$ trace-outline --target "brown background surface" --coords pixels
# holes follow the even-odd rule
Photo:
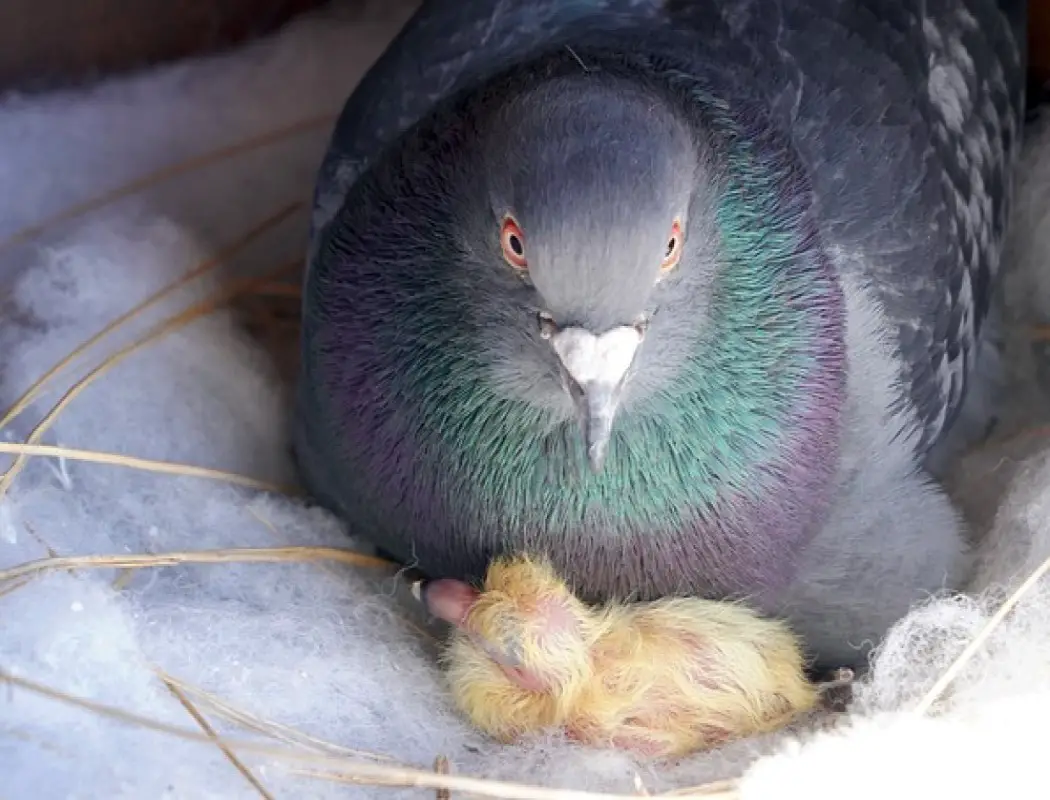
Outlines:
[[[195,54],[213,52],[271,32],[296,14],[323,5],[323,0],[0,0],[0,89],[40,90],[87,82],[97,78]]]
[[[98,77],[200,53],[216,51],[271,32],[297,14],[324,4],[325,0],[0,0],[0,89],[45,89],[89,81]],[[1030,53],[1032,80],[1038,83],[1050,82],[1050,0],[1030,0]]]
[[[1050,82],[1050,0],[1029,0],[1029,48],[1030,70],[1034,79],[1041,83]]]

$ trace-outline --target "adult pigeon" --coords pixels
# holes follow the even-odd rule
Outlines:
[[[494,0],[425,2],[352,94],[338,122],[318,180],[303,307],[302,362],[294,430],[299,469],[311,493],[377,546],[432,578],[480,579],[495,555],[524,551],[545,554],[585,600],[646,599],[678,594],[746,600],[796,626],[818,665],[863,667],[865,652],[914,602],[963,580],[969,565],[962,522],[928,468],[973,388],[1000,259],[1023,117],[1026,2],[1011,0]]]

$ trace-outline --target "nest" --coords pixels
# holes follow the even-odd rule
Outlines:
[[[293,772],[320,780],[386,787],[414,787],[433,790],[439,798],[460,792],[472,796],[526,800],[609,800],[647,794],[639,782],[637,795],[620,795],[554,789],[452,774],[447,757],[435,752],[433,769],[420,769],[314,737],[238,710],[223,700],[159,671],[157,676],[182,703],[198,726],[196,730],[151,720],[114,707],[64,693],[30,679],[0,672],[0,680],[16,690],[36,693],[87,711],[184,739],[212,744],[245,775],[263,798],[272,796],[243,762],[247,756],[263,756],[285,762]],[[222,308],[233,308],[242,322],[269,351],[283,376],[290,380],[295,373],[301,263],[280,264],[258,276],[228,282],[218,293],[161,322],[144,336],[107,357],[78,381],[38,423],[23,443],[0,442],[0,452],[16,456],[12,465],[0,478],[0,501],[30,457],[57,457],[120,465],[126,468],[230,482],[265,492],[296,493],[297,487],[274,486],[253,478],[190,465],[40,444],[43,434],[77,395],[122,360],[188,324]],[[331,561],[362,569],[395,571],[395,564],[351,550],[323,547],[276,547],[160,553],[44,558],[0,572],[0,597],[17,590],[48,572],[101,569],[140,570],[182,564],[215,564]],[[306,120],[169,168],[70,209],[1,241],[0,251],[159,182],[332,123],[332,118]],[[104,328],[43,375],[0,420],[0,429],[25,411],[47,382],[104,338],[183,285],[212,270],[263,234],[306,206],[298,200],[278,209],[221,251]],[[912,711],[917,715],[928,714],[995,629],[1050,568],[1048,559],[1013,593]],[[731,800],[740,795],[734,780],[682,788],[661,796]],[[245,730],[268,737],[270,744],[219,736],[208,721],[209,715],[231,721]]]

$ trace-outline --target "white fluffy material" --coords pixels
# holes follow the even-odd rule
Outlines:
[[[978,584],[970,600],[933,600],[902,621],[883,644],[872,678],[859,687],[855,717],[823,733],[755,739],[672,766],[637,764],[621,753],[586,751],[552,737],[510,748],[494,745],[464,726],[450,706],[433,660],[433,644],[415,625],[393,579],[367,568],[323,564],[224,564],[47,574],[0,596],[0,670],[70,694],[200,733],[192,708],[221,734],[245,740],[253,731],[231,719],[230,708],[347,748],[371,751],[424,769],[446,754],[455,773],[633,794],[638,778],[650,792],[743,774],[741,794],[749,800],[808,798],[979,798],[1025,796],[1044,780],[1040,731],[1050,708],[1050,588],[1041,587],[999,628],[930,719],[906,713],[987,620],[1003,592],[1050,554],[1050,454],[1014,452],[1016,441],[963,462],[955,486],[966,508],[992,530],[980,552]],[[313,114],[336,111],[356,79],[410,10],[390,3],[361,17],[331,12],[298,22],[277,37],[232,55],[181,65],[77,93],[6,101],[0,108],[0,181],[7,189],[0,238],[80,200],[162,166]],[[164,183],[0,253],[1,407],[9,406],[40,374],[104,325],[289,201],[308,198],[328,130],[323,128]],[[163,338],[125,360],[70,403],[41,442],[226,469],[278,483],[292,478],[284,419],[287,392],[267,354],[221,312]],[[291,500],[214,480],[75,461],[35,458],[0,501],[0,569],[54,554],[112,554],[300,544],[349,544],[336,522]],[[294,774],[269,756],[242,756],[254,784],[213,745],[184,741],[12,686],[0,696],[0,795],[16,798],[89,798],[420,797],[432,793],[335,784]],[[221,271],[154,308],[61,377],[2,437],[21,442],[68,386],[105,355],[215,288],[220,277],[265,269],[303,253],[306,213],[300,213]],[[1029,303],[1010,317],[1014,328],[1050,304],[1050,282],[1036,284],[1050,240],[1050,128],[1030,144],[1011,257],[1020,267],[1009,294]],[[999,510],[993,476],[1009,491]],[[1018,382],[1034,371],[1018,367]]]

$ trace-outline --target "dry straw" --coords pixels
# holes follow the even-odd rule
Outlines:
[[[739,797],[739,783],[729,780],[652,795],[636,779],[636,793],[628,795],[557,789],[450,774],[450,764],[439,755],[432,771],[399,764],[389,756],[353,750],[259,718],[157,669],[158,678],[186,709],[200,732],[166,724],[48,687],[29,678],[0,671],[0,682],[101,716],[218,748],[264,800],[275,798],[249,766],[249,760],[263,758],[283,764],[293,773],[314,779],[380,787],[413,787],[435,791],[438,800],[456,795],[517,800],[626,800],[644,795],[701,800],[734,800]],[[294,297],[297,290],[273,280],[298,265],[287,263],[258,277],[229,283],[214,296],[158,324],[139,340],[117,351],[70,388],[38,424],[24,443],[0,443],[0,452],[17,455],[15,462],[0,479],[0,501],[29,457],[69,458],[168,474],[227,481],[258,490],[292,492],[295,488],[272,486],[251,477],[201,467],[93,451],[40,445],[39,438],[84,388],[135,352],[247,293]],[[162,553],[51,557],[29,562],[0,572],[0,597],[21,587],[48,572],[99,569],[141,569],[187,564],[330,562],[361,568],[396,570],[390,562],[350,550],[322,547],[273,547]],[[1,252],[52,227],[171,178],[331,123],[332,116],[309,119],[167,168],[64,211],[39,224],[21,230],[0,245]],[[275,212],[217,254],[106,326],[45,373],[0,420],[0,428],[25,411],[48,381],[93,346],[186,283],[209,272],[302,207],[302,203],[292,203]],[[1005,618],[1050,569],[1049,558],[1016,590],[913,709],[916,714],[928,714]],[[200,708],[205,706],[216,716],[279,744],[222,737]]]
[[[454,791],[473,796],[511,800],[632,800],[640,794],[621,794],[545,788],[540,786],[445,774],[404,765],[387,765],[378,757],[368,760],[288,747],[280,747],[249,740],[238,740],[207,733],[201,733],[127,712],[112,706],[76,697],[31,680],[0,671],[0,682],[112,719],[169,735],[187,741],[221,746],[244,761],[253,756],[281,762],[293,773],[330,781],[365,785]],[[738,796],[734,781],[722,781],[711,784],[649,795],[699,800],[729,800]]]
[[[281,748],[219,737],[210,726],[203,725],[204,735],[155,721],[106,705],[79,698],[32,681],[0,672],[0,681],[108,717],[194,741],[208,741],[217,746],[244,771],[242,760],[249,755],[263,756],[290,765],[294,774],[332,781],[390,787],[412,787],[465,792],[479,796],[512,800],[608,800],[640,796],[551,789],[535,786],[433,773],[405,766],[368,763],[357,758],[331,753],[333,745],[318,747],[318,741],[309,742],[315,751],[329,750],[324,756],[301,749]],[[344,549],[319,547],[286,547],[213,550],[142,555],[111,555],[45,558],[0,572],[0,595],[12,584],[25,585],[25,579],[53,571],[111,568],[136,569],[187,564],[306,562],[328,560],[353,566],[395,568],[390,562]],[[912,711],[919,715],[928,713],[1005,618],[1050,569],[1049,558],[1017,588]],[[738,797],[737,781],[729,780],[654,795],[659,796],[729,800]],[[304,741],[304,736],[284,727],[283,741]],[[278,726],[266,723],[249,726],[259,732],[271,732]],[[185,689],[187,685],[163,675],[164,683]],[[393,759],[369,753],[375,759]],[[194,709],[194,718],[204,718]]]
[[[159,169],[126,184],[69,207],[35,224],[22,228],[0,242],[0,254],[18,245],[29,241],[60,224],[75,219],[179,176],[198,171],[204,168],[307,133],[323,129],[331,125],[335,119],[334,115],[328,114],[303,119],[282,127]]]

